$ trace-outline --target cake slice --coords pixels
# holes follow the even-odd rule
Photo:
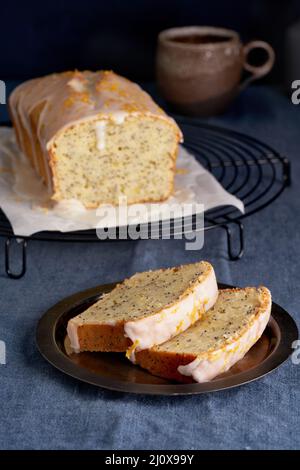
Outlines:
[[[251,287],[243,289],[230,289],[220,290],[217,302],[201,319],[186,331],[165,343],[136,353],[136,362],[155,375],[182,382],[206,382],[226,371],[244,356],[260,337],[269,321],[272,301],[270,291],[264,287],[255,288]]]
[[[151,347],[164,342],[183,331],[200,318],[203,313],[214,305],[218,295],[218,288],[213,267],[207,262],[199,262],[178,267],[138,273],[116,286],[111,292],[107,294],[81,314],[73,318],[68,322],[67,331],[73,350],[77,352],[84,351],[111,351],[118,352],[127,351],[127,356],[134,361],[135,351]]]

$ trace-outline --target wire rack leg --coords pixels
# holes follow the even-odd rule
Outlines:
[[[284,158],[283,163],[283,178],[285,182],[287,187],[290,187],[291,185],[291,166],[289,160],[286,158]]]
[[[238,227],[239,241],[239,246],[238,251],[233,252],[233,233],[229,225],[225,225],[225,224],[221,226],[226,232],[227,238],[227,243],[228,255],[230,260],[233,261],[240,259],[243,256],[244,252],[244,228],[243,224],[239,221],[231,222],[231,226],[233,224],[237,226]]]
[[[27,247],[27,241],[23,239],[18,239],[17,244],[18,245],[20,246],[21,250],[21,266],[20,270],[17,274],[11,270],[11,255],[12,243],[15,241],[11,238],[7,238],[5,244],[5,270],[8,277],[14,279],[19,279],[24,276],[27,266],[27,255],[26,251]]]

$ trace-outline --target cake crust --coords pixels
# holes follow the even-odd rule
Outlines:
[[[124,322],[121,322],[115,325],[101,324],[90,324],[78,327],[78,339],[82,351],[122,352],[126,351],[132,344],[132,342],[129,338],[125,337],[124,326]]]

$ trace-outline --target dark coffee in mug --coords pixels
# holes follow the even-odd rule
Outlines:
[[[190,34],[192,35],[182,36],[177,36],[172,39],[172,41],[180,43],[191,44],[206,44],[217,43],[227,41],[231,38],[224,36],[219,36],[211,34],[202,35],[198,34]]]

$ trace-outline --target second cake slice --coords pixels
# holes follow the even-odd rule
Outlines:
[[[183,333],[163,344],[144,351],[136,352],[136,362],[155,375],[181,382],[206,382],[228,370],[245,355],[261,336],[266,327],[270,317],[272,303],[271,292],[265,287],[261,286],[257,288],[251,287],[240,289],[228,289],[220,290],[217,302],[205,316]]]
[[[201,317],[203,313],[215,304],[218,294],[218,288],[213,267],[206,261],[174,268],[138,273],[118,285],[109,293],[104,296],[84,312],[69,321],[67,331],[73,350],[77,352],[84,351],[105,351],[118,352],[127,351],[127,356],[134,361],[134,350],[142,350],[163,343],[186,329]]]

